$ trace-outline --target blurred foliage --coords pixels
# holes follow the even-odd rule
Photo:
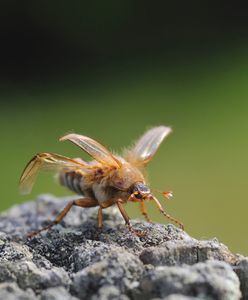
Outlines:
[[[161,200],[170,214],[180,219],[190,234],[198,238],[210,238],[216,236],[233,250],[248,254],[248,242],[245,238],[247,227],[247,203],[246,198],[248,106],[248,61],[246,33],[247,20],[243,6],[211,4],[207,1],[184,3],[169,3],[166,7],[152,6],[147,2],[131,1],[86,3],[79,1],[68,1],[18,2],[9,1],[1,5],[0,35],[2,42],[0,61],[2,65],[0,70],[1,106],[0,112],[1,154],[1,195],[0,210],[5,209],[14,204],[35,198],[39,193],[52,193],[56,195],[68,195],[68,191],[54,182],[52,174],[40,174],[31,195],[19,196],[17,189],[18,179],[26,163],[35,153],[46,151],[59,153],[67,156],[89,158],[71,143],[58,143],[58,138],[66,132],[77,132],[93,137],[115,151],[120,152],[148,128],[160,124],[171,125],[174,132],[161,147],[148,167],[150,185],[160,190],[173,190],[175,197],[172,201]],[[154,221],[166,222],[150,202],[148,206]],[[132,218],[141,217],[136,204],[128,204],[127,209]]]

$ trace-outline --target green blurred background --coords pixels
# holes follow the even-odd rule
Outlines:
[[[181,1],[165,4],[128,0],[122,1],[96,1],[88,3],[82,1],[2,2],[0,6],[0,35],[1,39],[0,74],[1,170],[0,174],[1,190],[0,210],[4,210],[14,204],[33,199],[40,193],[51,193],[59,196],[71,194],[55,182],[51,174],[40,174],[31,195],[20,196],[17,189],[19,177],[26,163],[35,153],[44,151],[60,153],[67,156],[88,158],[85,154],[72,144],[58,142],[58,137],[71,131],[91,136],[113,149],[120,152],[151,126],[163,124],[172,126],[174,132],[162,145],[148,168],[150,186],[162,190],[174,190],[174,198],[171,202],[160,198],[168,212],[183,221],[187,232],[197,238],[209,238],[216,237],[234,251],[248,255],[247,220],[248,119],[248,46],[247,33],[248,25],[247,10],[241,2]],[[149,209],[154,220],[158,222],[167,222],[150,203]],[[139,218],[140,214],[135,204],[129,204],[127,209],[132,218]]]

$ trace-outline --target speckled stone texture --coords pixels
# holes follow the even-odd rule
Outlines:
[[[248,299],[248,258],[232,254],[227,247],[220,243],[216,239],[205,241],[196,240],[180,229],[172,225],[151,224],[144,222],[133,222],[135,229],[144,230],[148,233],[143,237],[138,237],[130,233],[125,226],[123,220],[114,206],[104,210],[104,229],[100,232],[96,226],[97,208],[84,209],[77,207],[73,207],[61,224],[54,226],[52,230],[45,232],[31,239],[27,239],[27,233],[48,224],[71,198],[56,198],[50,195],[42,195],[34,201],[13,207],[0,215],[0,299],[31,299],[52,300],[59,299],[128,300],[164,299],[169,300],[215,299],[225,300]]]

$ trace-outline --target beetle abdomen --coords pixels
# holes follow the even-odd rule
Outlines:
[[[82,190],[83,176],[80,172],[71,171],[69,172],[65,172],[61,173],[59,177],[60,183],[64,186],[68,188],[72,191],[80,195],[85,195],[85,193],[83,189]]]

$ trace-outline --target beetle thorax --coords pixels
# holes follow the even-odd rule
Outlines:
[[[111,175],[111,182],[113,186],[121,190],[127,190],[136,182],[144,182],[145,180],[143,175],[140,170],[130,164],[126,162],[125,162],[120,169],[116,169]]]

